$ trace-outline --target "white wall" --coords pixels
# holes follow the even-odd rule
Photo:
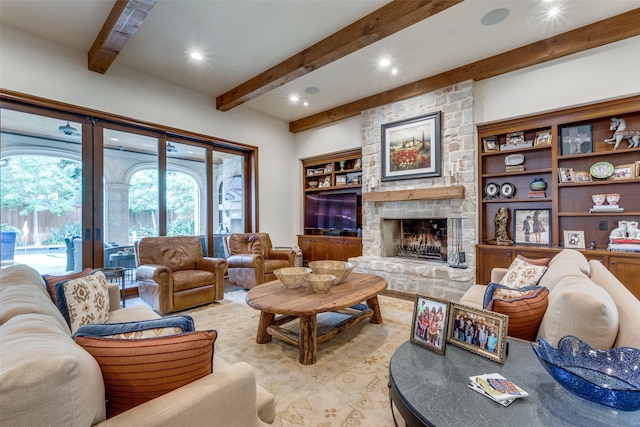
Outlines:
[[[296,159],[293,135],[288,132],[288,124],[242,107],[226,112],[217,112],[213,98],[149,76],[114,63],[104,76],[87,70],[86,53],[66,48],[5,26],[0,26],[0,87],[5,89],[172,127],[259,147],[259,226],[261,231],[269,232],[275,246],[294,245],[298,213],[295,208],[298,198]]]

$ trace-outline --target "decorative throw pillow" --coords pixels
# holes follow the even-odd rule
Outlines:
[[[58,282],[70,280],[78,278],[83,277],[91,273],[92,269],[90,268],[86,268],[80,272],[63,275],[44,275],[42,276],[46,283],[46,288],[53,302],[53,303],[57,305],[57,299],[55,286]]]
[[[127,340],[77,336],[74,340],[93,356],[99,364],[104,379],[107,416],[109,418],[196,380],[213,372],[213,361],[214,345],[217,335],[215,330],[193,332],[166,337]]]
[[[84,325],[96,323],[105,323],[109,317],[109,297],[107,281],[105,276],[100,270],[90,275],[76,279],[56,283],[56,290],[58,307],[70,326],[72,334],[76,332],[79,327]]]
[[[501,284],[513,288],[519,288],[527,286],[536,286],[541,278],[548,268],[549,258],[537,259],[533,259],[527,258],[519,254],[514,260],[503,277]]]
[[[151,338],[176,335],[181,333],[192,332],[196,330],[192,316],[182,315],[158,319],[117,323],[95,324],[84,325],[78,328],[73,337],[80,336],[90,336],[117,339],[134,339]]]
[[[547,309],[548,303],[548,292],[547,288],[538,286],[524,287],[516,290],[496,283],[490,283],[487,287],[485,294],[483,307],[488,310],[507,315],[509,317],[508,326],[508,335],[513,337],[531,341],[535,340],[538,329]]]

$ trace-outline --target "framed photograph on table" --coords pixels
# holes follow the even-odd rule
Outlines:
[[[564,248],[582,249],[586,248],[585,244],[585,240],[584,231],[564,230],[563,234],[564,238]]]
[[[630,163],[632,164],[627,164],[614,166],[614,171],[610,179],[614,180],[629,179],[636,177],[636,163]]]
[[[448,301],[420,295],[416,295],[414,307],[410,341],[440,354],[444,354],[447,336],[447,332],[449,320],[450,302]]]
[[[441,111],[385,124],[381,128],[382,181],[397,180],[441,176]]]
[[[513,239],[515,244],[538,245],[549,245],[551,240],[551,209],[514,209],[513,220]]]
[[[452,302],[449,317],[449,327],[447,335],[447,342],[504,365],[506,354],[506,346],[508,322],[508,316],[491,311],[474,308]]]

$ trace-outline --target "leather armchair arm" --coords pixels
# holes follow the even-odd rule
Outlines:
[[[228,268],[260,268],[264,271],[264,259],[262,255],[250,254],[239,254],[237,255],[233,255],[227,258]]]
[[[159,284],[162,289],[163,285],[168,286],[171,282],[172,276],[172,272],[168,267],[164,266],[150,264],[146,264],[138,267],[136,271],[138,280],[145,280],[154,281]]]
[[[270,259],[287,260],[289,261],[289,265],[292,266],[294,265],[296,257],[296,252],[290,249],[271,249],[269,253],[270,253]]]
[[[220,270],[224,273],[227,268],[227,260],[223,258],[213,258],[205,257],[196,263],[196,270],[205,270],[210,271],[215,273]]]

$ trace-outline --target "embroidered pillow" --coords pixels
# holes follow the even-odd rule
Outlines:
[[[94,357],[100,366],[104,380],[107,416],[109,418],[178,388],[213,372],[213,361],[214,345],[217,335],[215,330],[193,332],[166,337],[127,340],[82,336],[76,336],[75,341]]]
[[[192,317],[187,315],[182,315],[158,319],[117,323],[93,324],[81,326],[73,336],[90,336],[117,339],[134,339],[151,338],[176,335],[182,333],[191,332],[195,331],[195,326]]]
[[[44,275],[42,276],[46,283],[46,287],[49,294],[53,302],[53,303],[57,305],[57,299],[55,286],[58,282],[70,280],[78,278],[83,277],[91,273],[92,270],[90,268],[86,268],[80,272],[63,275]]]
[[[519,254],[510,265],[501,282],[501,284],[515,289],[528,286],[536,286],[541,278],[548,268],[549,258],[537,259],[533,259],[527,258]]]
[[[488,310],[507,315],[509,317],[508,326],[508,335],[512,337],[523,339],[529,341],[534,341],[541,322],[546,312],[548,304],[548,288],[538,286],[524,287],[519,289],[515,289],[491,282],[486,288],[483,307]]]
[[[100,270],[90,275],[76,279],[56,283],[56,291],[58,307],[70,326],[72,334],[76,332],[79,327],[84,325],[96,323],[105,323],[109,317],[109,297],[107,281],[105,275]]]

